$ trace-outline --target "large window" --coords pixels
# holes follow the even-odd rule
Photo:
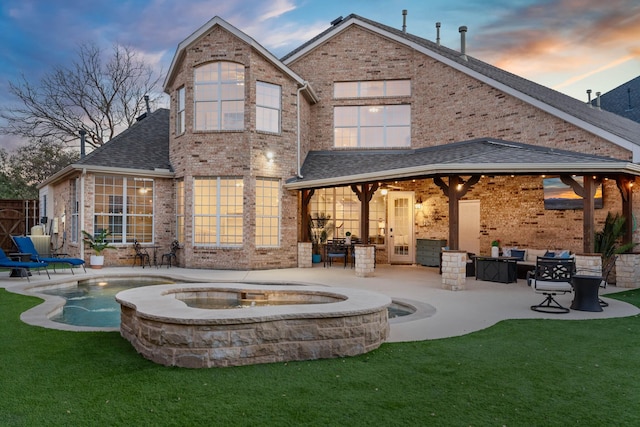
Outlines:
[[[256,130],[276,133],[280,133],[281,100],[281,87],[277,85],[261,82],[257,82],[256,87]]]
[[[259,179],[256,180],[256,199],[255,203],[256,211],[256,246],[261,247],[275,247],[279,246],[280,229],[280,201],[279,181],[275,179]]]
[[[411,109],[409,105],[370,105],[368,106],[346,106],[334,108],[334,134],[336,147],[366,147],[370,148],[395,147],[410,147],[410,121]]]
[[[199,131],[218,130],[242,130],[244,126],[244,65],[228,62],[213,62],[195,68],[195,130]]]
[[[382,80],[378,81],[365,81],[343,82],[338,82],[334,83],[334,98],[360,98],[383,97],[398,97],[411,95],[411,89],[410,80]]]
[[[204,246],[219,246],[234,247],[241,246],[243,242],[243,183],[242,178],[209,177],[211,178],[195,178],[194,183],[194,244]]]
[[[181,134],[185,132],[185,89],[186,88],[182,87],[178,89],[176,99],[176,134]]]
[[[176,189],[176,227],[175,238],[180,242],[184,242],[185,224],[185,217],[184,180],[178,180],[175,187]]]
[[[114,243],[129,243],[137,240],[142,243],[148,243],[153,242],[153,204],[154,182],[150,179],[114,176],[96,176],[95,183],[94,222],[94,234],[103,229],[107,229],[111,232],[110,241]]]

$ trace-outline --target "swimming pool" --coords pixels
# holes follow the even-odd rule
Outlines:
[[[116,301],[115,296],[118,292],[128,289],[144,286],[175,283],[169,279],[148,278],[102,278],[80,281],[77,286],[41,291],[45,294],[59,296],[67,300],[61,311],[50,318],[54,322],[77,326],[117,328],[120,326],[120,304]],[[393,301],[388,307],[389,320],[414,314],[416,309],[410,305]]]

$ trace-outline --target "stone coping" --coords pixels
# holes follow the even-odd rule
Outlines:
[[[291,318],[325,318],[351,316],[373,313],[391,304],[391,298],[382,294],[357,289],[314,286],[279,285],[265,284],[227,283],[217,282],[215,283],[188,283],[146,286],[122,291],[116,294],[116,299],[120,304],[135,310],[138,317],[170,323],[183,324],[224,324],[262,322],[266,320],[281,320]],[[280,292],[305,294],[335,298],[337,302],[307,304],[259,306],[237,309],[203,309],[190,307],[171,294],[208,291],[237,292],[267,292],[276,293]]]

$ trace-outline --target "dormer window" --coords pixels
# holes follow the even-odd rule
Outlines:
[[[230,62],[213,62],[195,68],[194,88],[195,110],[194,129],[198,131],[244,130],[244,101],[245,97],[244,86],[244,79],[245,73],[243,65]]]

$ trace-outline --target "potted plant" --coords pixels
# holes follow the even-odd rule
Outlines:
[[[312,260],[313,263],[319,263],[321,260],[321,256],[320,251],[322,246],[328,239],[331,227],[330,216],[324,213],[320,213],[317,218],[310,218],[309,222],[310,234],[313,249]]]
[[[616,256],[619,254],[631,251],[637,244],[633,242],[623,244],[621,241],[625,233],[625,226],[626,218],[618,213],[614,214],[608,212],[603,229],[595,233],[594,245],[595,252],[601,254],[603,268],[615,262]]]
[[[499,257],[499,253],[500,249],[499,248],[500,244],[500,240],[498,239],[496,239],[491,242],[491,256],[494,257]]]
[[[101,252],[107,249],[116,249],[116,247],[110,244],[107,239],[111,234],[108,229],[102,229],[96,234],[91,234],[82,229],[82,232],[84,236],[83,240],[95,253],[95,255],[91,255],[90,260],[90,264],[92,268],[102,268],[104,261],[104,257]]]

